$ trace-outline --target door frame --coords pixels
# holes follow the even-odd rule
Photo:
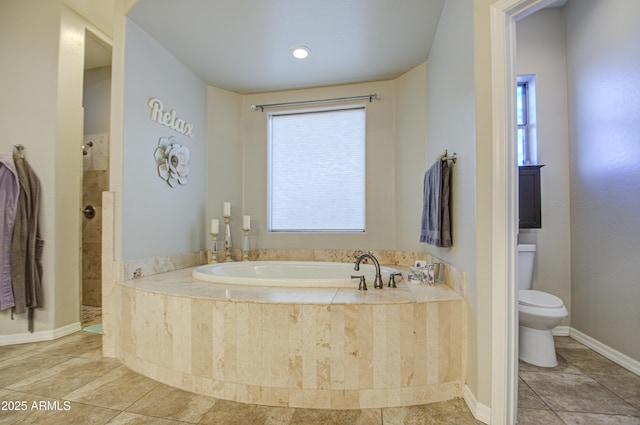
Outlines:
[[[491,425],[511,425],[517,422],[518,376],[518,320],[516,274],[517,270],[518,195],[517,190],[518,176],[516,144],[515,101],[516,65],[516,22],[521,19],[557,2],[557,0],[499,0],[490,6],[490,26],[492,81],[492,130],[493,170],[492,174],[493,192],[492,204],[493,212],[492,220],[494,241],[492,249],[493,282],[492,287],[492,352]]]

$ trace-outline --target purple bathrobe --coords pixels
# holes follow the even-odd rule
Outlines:
[[[17,172],[14,163],[12,153],[0,153],[0,310],[4,310],[15,306],[11,276],[11,254],[12,240],[19,189]]]

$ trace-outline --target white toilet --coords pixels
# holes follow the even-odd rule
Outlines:
[[[558,365],[554,342],[551,330],[560,324],[568,316],[568,312],[561,299],[551,294],[531,289],[536,246],[532,244],[519,244],[518,249],[518,290],[519,328],[519,359],[528,363],[543,367],[553,367]]]

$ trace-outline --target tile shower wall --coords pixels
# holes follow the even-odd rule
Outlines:
[[[102,223],[102,191],[108,191],[109,137],[107,133],[85,135],[83,141],[87,155],[83,155],[83,208],[92,204],[96,211],[96,216],[92,219],[82,218],[82,233],[83,237],[82,252],[82,305],[101,307],[101,259],[102,249],[101,245]],[[90,141],[93,145],[91,147],[87,146]]]

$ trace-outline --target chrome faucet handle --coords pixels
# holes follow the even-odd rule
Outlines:
[[[402,274],[398,272],[393,272],[395,273],[391,273],[389,277],[388,287],[397,288],[395,278],[397,276],[402,276]]]
[[[358,290],[367,290],[365,275],[351,275],[352,280],[353,279],[357,278],[359,279],[359,283]]]

